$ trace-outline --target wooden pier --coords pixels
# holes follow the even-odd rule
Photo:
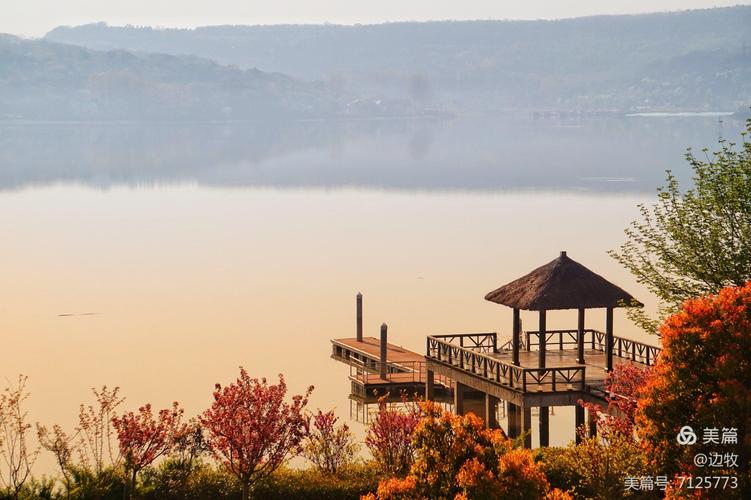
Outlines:
[[[427,361],[423,355],[396,345],[385,342],[385,360],[381,359],[381,341],[373,337],[363,337],[362,340],[351,338],[333,339],[331,358],[350,365],[350,378],[352,385],[351,397],[360,402],[373,403],[380,397],[388,394],[392,400],[397,400],[402,393],[424,396],[427,378]],[[439,377],[435,390],[441,400],[449,397],[450,381]]]
[[[576,429],[585,425],[585,409],[577,403],[581,400],[607,406],[604,382],[607,374],[620,365],[652,366],[659,356],[660,348],[613,335],[614,308],[642,306],[631,295],[568,257],[564,251],[558,258],[522,277],[487,294],[485,299],[514,309],[510,340],[499,344],[497,333],[464,333],[427,336],[425,356],[387,342],[387,325],[382,325],[380,339],[362,336],[362,294],[357,295],[357,337],[332,340],[332,358],[351,365],[352,396],[367,402],[385,394],[417,393],[431,400],[453,399],[453,412],[461,414],[471,410],[483,417],[488,427],[499,427],[499,414],[507,419],[507,434],[512,438],[524,435],[524,446],[531,447],[532,408],[537,408],[540,446],[548,446],[550,410],[557,406],[574,406]],[[577,329],[551,330],[546,329],[546,311],[578,309]],[[585,328],[585,309],[605,309],[606,332]],[[536,311],[539,315],[539,330],[522,332],[520,310]],[[594,417],[589,415],[589,434],[595,431]]]

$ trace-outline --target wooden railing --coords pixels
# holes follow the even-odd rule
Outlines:
[[[489,352],[493,353],[497,351],[497,333],[493,332],[485,333],[473,333],[451,334],[432,335],[429,338],[439,339],[448,343],[456,344],[460,347],[471,350],[485,353]]]
[[[387,362],[387,366],[385,379],[380,376],[380,362],[376,362],[375,371],[372,366],[366,365],[363,361],[352,358],[350,364],[350,378],[362,384],[371,384],[388,382],[396,384],[419,383],[424,383],[426,380],[426,365],[425,361],[415,361]],[[440,376],[436,376],[434,380],[440,384],[448,386],[450,383],[447,378]]]
[[[625,359],[651,366],[655,363],[661,348],[613,335],[613,355]],[[546,350],[571,348],[575,349],[577,345],[578,330],[552,330],[546,331]],[[606,333],[591,329],[584,329],[584,348],[606,352]],[[525,332],[527,350],[539,349],[540,341],[540,332]]]
[[[572,390],[583,390],[585,386],[585,366],[578,366],[543,368],[524,368],[501,360],[495,357],[490,353],[458,345],[450,340],[446,340],[447,336],[428,336],[426,357],[430,359],[450,366],[466,372],[490,382],[522,390],[526,392],[536,385],[537,390],[554,392]]]

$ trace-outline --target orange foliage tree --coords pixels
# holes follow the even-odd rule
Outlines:
[[[433,402],[425,402],[421,404],[423,416],[416,428],[413,436],[416,458],[407,477],[403,479],[391,478],[380,483],[377,494],[378,499],[409,499],[422,498],[491,499],[495,498],[532,499],[544,498],[548,494],[549,486],[547,479],[529,451],[522,449],[512,449],[511,443],[501,430],[486,429],[481,419],[473,414],[457,416],[443,410]],[[557,498],[567,498],[560,491]]]
[[[714,474],[723,473],[721,469],[698,469],[693,465],[696,453],[733,453],[738,455],[738,467],[727,467],[724,473],[738,474],[739,479],[748,488],[749,460],[751,448],[751,344],[751,281],[744,286],[724,288],[717,294],[686,301],[679,312],[669,317],[660,329],[663,349],[641,395],[636,415],[637,430],[649,457],[663,474]],[[691,425],[697,436],[696,444],[681,446],[676,439],[681,427]],[[737,444],[733,443],[732,434],[736,434]]]

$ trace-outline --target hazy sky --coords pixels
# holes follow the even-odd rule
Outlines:
[[[116,25],[126,24],[177,27],[223,24],[321,23],[326,22],[346,24],[409,20],[463,19],[549,19],[604,14],[634,13],[724,6],[750,3],[739,0],[528,0],[324,0],[69,0],[0,0],[0,32],[29,36],[40,36],[55,26],[80,24],[101,21]]]

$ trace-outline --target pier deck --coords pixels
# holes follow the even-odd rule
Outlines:
[[[378,397],[388,393],[392,396],[398,396],[401,392],[423,394],[427,379],[426,360],[424,355],[390,343],[386,344],[386,353],[385,374],[381,374],[380,347],[380,340],[372,337],[363,337],[362,341],[352,338],[332,339],[332,358],[350,365],[350,379],[352,383],[352,396],[360,400],[375,401]],[[450,393],[450,379],[440,376],[435,379],[437,392],[444,395]]]

